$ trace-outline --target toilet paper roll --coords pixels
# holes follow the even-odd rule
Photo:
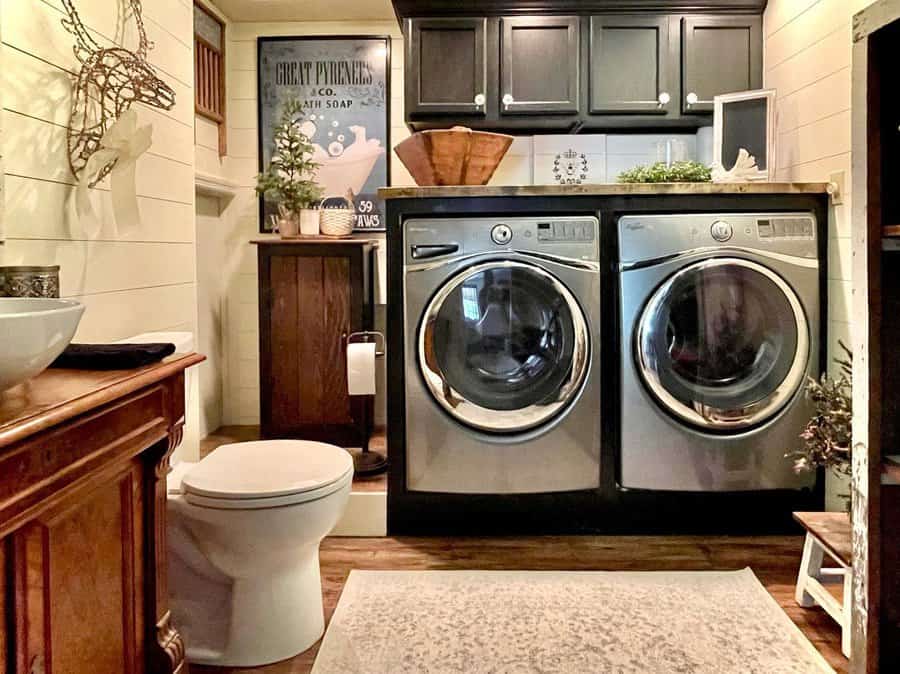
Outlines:
[[[374,395],[376,391],[375,367],[376,347],[375,342],[362,342],[360,343],[350,343],[347,348],[347,367],[348,391],[350,395]]]

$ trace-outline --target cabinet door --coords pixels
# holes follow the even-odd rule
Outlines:
[[[361,311],[361,292],[358,288],[361,284],[352,272],[351,257],[346,255],[314,254],[297,255],[276,253],[262,257],[260,267],[261,317],[261,424],[264,437],[296,437],[345,445],[358,441],[361,406],[348,395],[345,344],[348,336],[355,328],[353,316]]]
[[[546,17],[521,16],[502,18],[500,112],[506,114],[576,113],[579,108],[579,84],[580,80],[579,55],[579,16],[552,16]]]
[[[408,48],[405,67],[406,79],[406,113],[437,113],[485,115],[487,88],[486,63],[486,36],[487,20],[483,18],[429,18],[425,19],[408,19],[407,24]]]
[[[141,673],[145,671],[143,596],[144,584],[143,468],[138,458],[121,470],[90,486],[74,488],[50,509],[13,533],[10,546],[16,595],[13,621],[15,629],[8,634],[15,642],[15,671],[23,673],[84,674],[90,672]]]
[[[676,64],[670,49],[669,21],[667,17],[641,16],[596,16],[590,18],[590,58],[589,63],[590,113],[613,113],[666,114],[677,108],[677,91]]]
[[[762,49],[761,16],[701,16],[684,18],[682,32],[682,112],[689,114],[706,114],[712,112],[714,95],[724,94],[760,88],[762,84]]]

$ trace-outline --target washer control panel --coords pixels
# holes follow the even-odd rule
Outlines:
[[[592,241],[596,232],[593,222],[582,220],[553,220],[537,223],[537,237],[539,241],[556,242],[565,242]]]
[[[485,254],[519,253],[526,254],[531,252],[555,258],[594,262],[599,261],[600,227],[599,219],[592,215],[534,216],[511,215],[507,217],[501,216],[488,217],[456,217],[412,218],[404,222],[404,240],[407,264],[432,264],[436,261]]]

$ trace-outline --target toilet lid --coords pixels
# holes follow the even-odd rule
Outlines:
[[[323,443],[298,440],[270,440],[222,445],[189,470],[182,480],[182,488],[185,493],[227,500],[271,498],[304,493],[319,490],[352,474],[353,462],[349,453],[341,448]]]

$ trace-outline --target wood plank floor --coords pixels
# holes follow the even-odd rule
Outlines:
[[[200,458],[204,457],[223,444],[254,441],[261,439],[260,427],[256,425],[234,425],[230,426],[222,426],[200,442]],[[354,476],[352,491],[357,492],[387,492],[387,472],[378,475],[369,477]],[[384,429],[375,429],[370,439],[370,449],[387,456],[386,438]]]
[[[591,537],[436,538],[327,538],[321,546],[321,562],[326,620],[330,619],[348,575],[352,569],[399,570],[434,569],[623,570],[726,570],[750,567],[790,617],[840,674],[848,671],[848,662],[840,653],[840,633],[835,623],[820,608],[804,609],[795,604],[793,593],[802,547],[803,537]],[[304,674],[310,671],[318,649],[317,645],[293,659],[265,667],[240,669],[191,666],[192,674]]]

